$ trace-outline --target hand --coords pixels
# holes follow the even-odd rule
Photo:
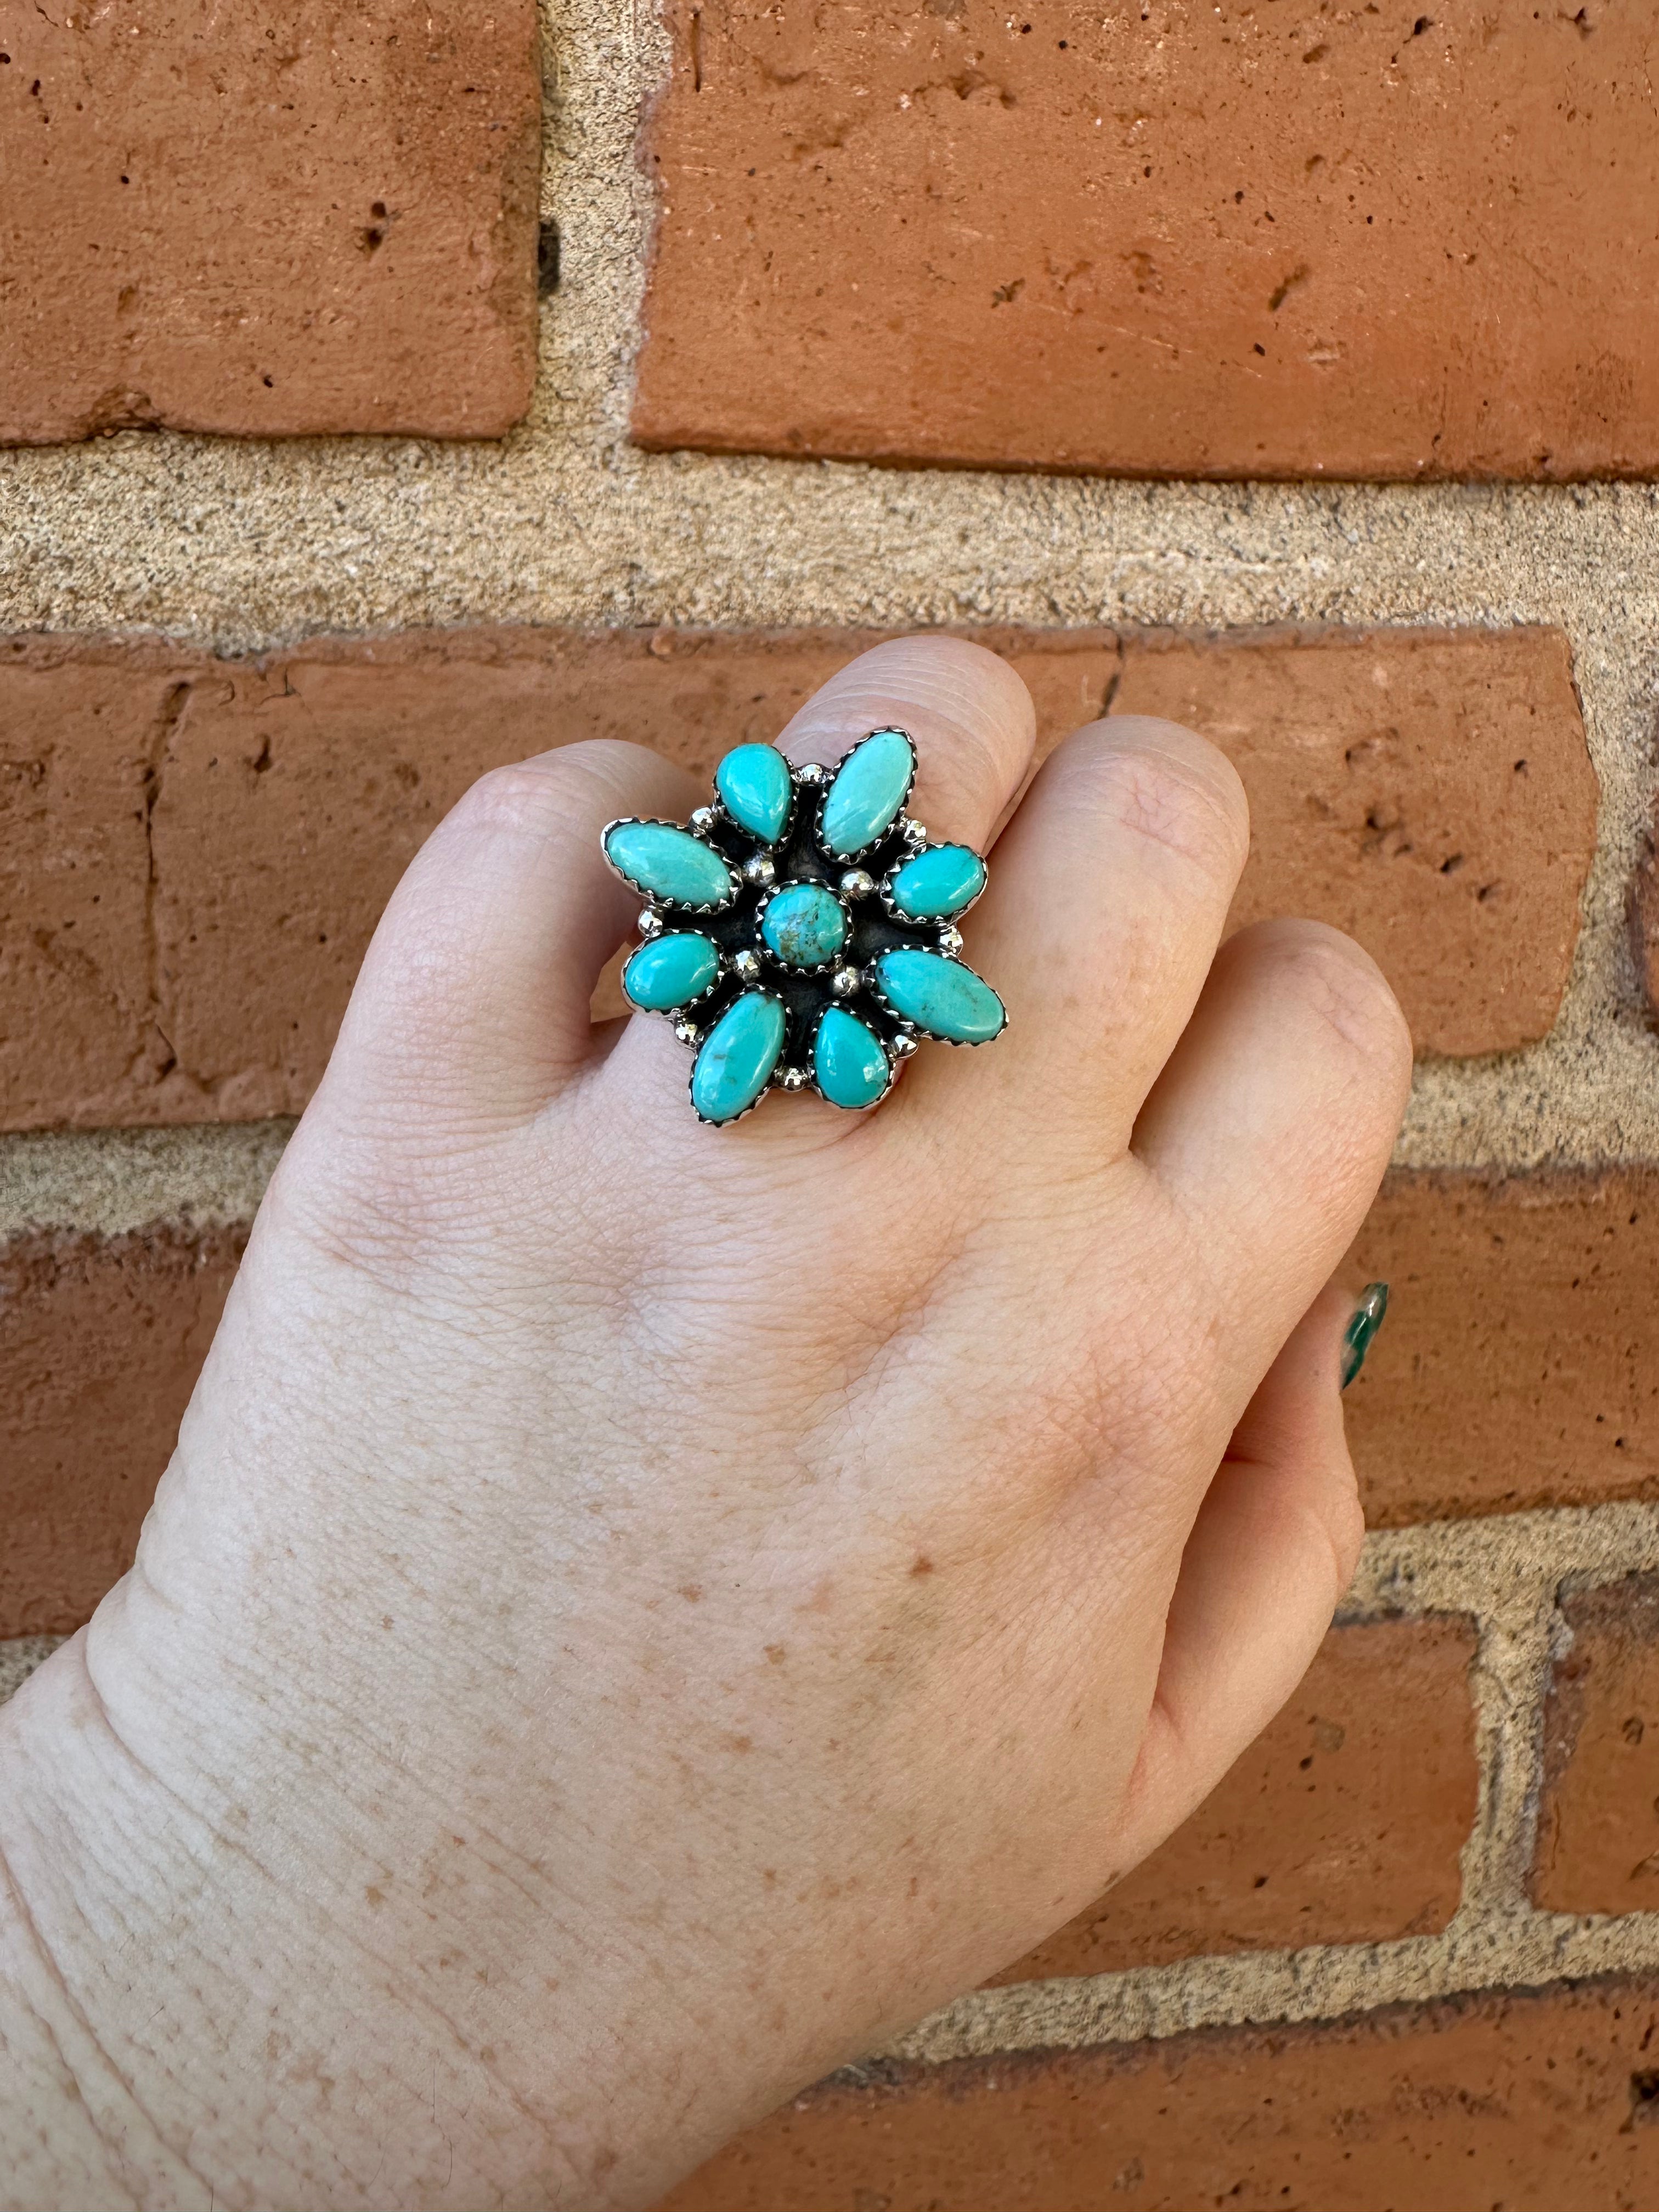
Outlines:
[[[1018,799],[1034,744],[1031,703],[1010,669],[976,647],[939,639],[881,646],[847,668],[795,718],[785,750],[830,762],[882,722],[910,729],[922,759],[915,810],[936,835],[997,845],[966,951],[1010,1006],[1007,1036],[975,1054],[926,1046],[874,1115],[783,1097],[723,1132],[691,1116],[684,1050],[661,1020],[592,1026],[589,994],[637,904],[601,864],[599,828],[623,812],[681,817],[706,794],[643,750],[580,744],[484,778],[418,855],[376,933],[327,1076],[281,1164],[131,1574],[6,1712],[0,1833],[13,1878],[11,2055],[33,2118],[9,2138],[17,2203],[340,2206],[639,2206],[793,2090],[1013,1960],[1149,1851],[1204,1796],[1297,1682],[1349,1578],[1362,1531],[1337,1395],[1344,1298],[1322,1291],[1375,1194],[1406,1098],[1411,1053],[1398,1009],[1370,960],[1328,928],[1279,921],[1218,943],[1248,843],[1245,799],[1227,761],[1179,727],[1122,717],[1079,732]]]

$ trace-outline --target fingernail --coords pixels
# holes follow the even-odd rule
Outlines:
[[[1361,1370],[1371,1344],[1387,1313],[1389,1287],[1386,1282],[1375,1282],[1365,1286],[1343,1337],[1340,1387],[1345,1391]]]

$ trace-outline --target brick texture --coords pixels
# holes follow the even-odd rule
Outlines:
[[[46,442],[151,424],[258,434],[354,430],[497,436],[527,411],[535,375],[540,83],[534,0],[492,0],[489,9],[270,0],[256,9],[185,0],[146,8],[43,7],[0,0],[0,441]]]
[[[663,194],[634,426],[645,444],[1150,475],[1567,477],[1659,471],[1659,380],[1645,307],[1659,281],[1659,164],[1646,77],[1647,10],[1498,0],[1476,7],[1223,8],[1175,0],[1040,0],[1012,14],[988,0],[902,0],[823,12],[742,0],[717,9],[672,0],[673,79],[651,118],[647,157]]]
[[[1347,1399],[1349,1431],[1368,1519],[1373,1526],[1618,1498],[1659,1498],[1659,1342],[1653,1326],[1653,1285],[1659,1270],[1659,1171],[1646,1168],[1603,1175],[1540,1174],[1503,1180],[1451,1172],[1391,1173],[1348,1259],[1352,1279],[1387,1279],[1394,1288],[1389,1318]]]
[[[1368,947],[1396,985],[1419,1049],[1455,1055],[1513,1047],[1546,1035],[1559,1006],[1579,926],[1579,900],[1595,840],[1597,786],[1587,753],[1565,636],[1540,628],[1493,634],[1331,633],[1240,641],[1153,640],[1127,653],[1114,711],[1160,714],[1200,730],[1229,752],[1249,791],[1255,856],[1231,919],[1235,925],[1288,910],[1336,923]]]
[[[1644,1980],[1611,1980],[1385,2010],[1317,2027],[1203,2031],[1142,2045],[966,2060],[938,2067],[886,2064],[817,2087],[729,2147],[662,2202],[658,2212],[1104,2212],[1121,2203],[1137,2212],[1644,2212],[1659,2194],[1658,1986]]]
[[[1468,1675],[1474,1649],[1474,1625],[1461,1619],[1422,1619],[1334,1628],[1294,1697],[1198,1811],[1154,1855],[1100,1900],[995,1980],[1001,1983],[1108,1972],[1211,1953],[1389,1939],[1440,1931],[1455,1911],[1461,1892],[1459,1856],[1474,1821],[1479,1788]]]
[[[0,1247],[0,1638],[64,1632],[78,1626],[131,1562],[140,1525],[175,1442],[177,1427],[222,1310],[243,1241],[241,1232],[219,1231],[196,1237],[161,1231],[108,1240],[71,1235],[31,1235]]]
[[[1571,1914],[1651,1911],[1659,1905],[1659,1577],[1638,1574],[1606,1586],[1566,1594],[1559,1607],[1571,1645],[1556,1662],[1545,1713],[1545,1780],[1531,1888],[1534,1903]]]
[[[487,767],[584,736],[613,734],[652,744],[705,776],[726,744],[775,733],[811,689],[872,639],[866,633],[421,633],[370,641],[319,641],[289,655],[232,662],[167,647],[23,637],[0,647],[0,1127],[243,1119],[299,1109],[319,1078],[374,921],[406,861],[445,809]],[[1113,705],[1190,716],[1238,758],[1256,811],[1255,845],[1237,916],[1299,909],[1352,927],[1387,966],[1424,1048],[1466,1053],[1508,1047],[1547,1032],[1561,997],[1594,840],[1595,789],[1563,639],[1552,631],[1510,630],[1451,637],[1399,632],[1200,643],[1077,632],[977,633],[1011,657],[1035,693],[1044,745]]]

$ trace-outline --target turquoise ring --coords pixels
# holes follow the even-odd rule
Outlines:
[[[606,824],[601,847],[610,866],[646,902],[638,920],[640,943],[623,967],[623,992],[635,1008],[666,1016],[694,1055],[690,1082],[692,1108],[704,1123],[727,1127],[754,1109],[770,1089],[815,1091],[834,1106],[855,1112],[878,1105],[923,1039],[977,1046],[1000,1036],[1008,1018],[999,995],[962,960],[958,921],[986,888],[986,862],[963,843],[934,842],[905,811],[916,775],[915,747],[903,730],[887,726],[866,735],[833,770],[814,763],[793,768],[775,745],[747,743],[726,754],[715,771],[714,803],[696,809],[687,825],[626,817]]]

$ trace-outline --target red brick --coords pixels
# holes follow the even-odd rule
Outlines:
[[[1559,1607],[1571,1644],[1554,1666],[1545,1721],[1545,1779],[1531,1889],[1534,1903],[1571,1914],[1652,1911],[1659,1903],[1659,1577],[1638,1573],[1608,1585],[1565,1594]]]
[[[28,0],[0,0],[0,441],[47,442],[152,424],[254,434],[355,430],[497,436],[527,411],[535,374],[540,88],[534,0],[493,0],[486,11],[442,3],[414,12],[379,1],[349,9],[320,0],[268,0],[258,9],[173,0],[144,8],[36,7]]]
[[[1285,911],[1311,915],[1345,929],[1370,951],[1395,986],[1419,1050],[1456,1055],[1514,1047],[1547,1035],[1559,1009],[1579,928],[1581,894],[1595,846],[1597,798],[1565,637],[1556,629],[1520,629],[1494,633],[1333,632],[1203,641],[1177,637],[1128,643],[1114,711],[1159,714],[1204,732],[1231,755],[1250,793],[1253,860],[1230,919],[1232,927]]]
[[[814,2089],[728,2147],[661,2203],[659,2212],[1100,2212],[1121,2203],[1136,2212],[1645,2212],[1659,2195],[1659,2124],[1654,2120],[1659,1984],[1611,1979],[1378,2011],[1327,2025],[1203,2031],[1140,2045],[871,2068],[864,2082],[839,2078]]]
[[[1176,476],[1576,477],[1659,471],[1659,376],[1646,305],[1659,287],[1659,160],[1646,73],[1651,17],[1643,7],[1537,8],[1526,0],[1413,9],[1197,6],[1186,0],[1045,1],[1011,14],[991,0],[902,0],[828,10],[672,0],[672,81],[649,119],[647,155],[663,193],[633,424],[646,445]]]
[[[1430,1618],[1334,1628],[1291,1700],[1202,1806],[1164,1845],[1096,1904],[994,1980],[1000,1984],[1156,1965],[1197,1954],[1382,1940],[1437,1932],[1448,1923],[1461,1898],[1460,1853],[1473,1825],[1479,1790],[1468,1673],[1474,1650],[1474,1625],[1464,1619]]]
[[[775,733],[813,689],[869,640],[839,631],[737,635],[521,630],[411,634],[372,641],[320,641],[292,655],[233,662],[159,646],[20,637],[0,650],[0,1127],[128,1124],[246,1118],[300,1109],[321,1072],[362,952],[384,902],[419,843],[470,782],[491,766],[589,735],[647,741],[706,775],[726,744]],[[1119,661],[1110,633],[983,634],[1011,654],[1033,692],[1048,740],[1102,713]]]
[[[1388,1320],[1347,1399],[1349,1431],[1369,1522],[1382,1526],[1541,1506],[1659,1498],[1659,1343],[1653,1328],[1653,1285],[1659,1270],[1659,1171],[1638,1169],[1607,1174],[1541,1173],[1503,1179],[1449,1172],[1392,1172],[1348,1259],[1351,1279],[1387,1279],[1394,1289]]]
[[[179,1423],[216,1328],[246,1233],[225,1230],[195,1237],[161,1231],[108,1240],[71,1234],[33,1234],[0,1246],[0,1638],[65,1632],[79,1625],[131,1562],[139,1528],[173,1447]]]
[[[409,633],[375,641],[320,641],[265,660],[224,661],[168,647],[20,637],[0,655],[0,1127],[183,1121],[297,1111],[319,1075],[368,933],[402,867],[446,807],[489,766],[587,734],[651,742],[704,775],[728,744],[775,734],[810,690],[872,637],[848,631],[672,633],[524,631]],[[1258,814],[1256,845],[1238,914],[1295,908],[1353,926],[1388,966],[1426,1046],[1492,1049],[1547,1030],[1559,996],[1593,836],[1593,785],[1562,641],[1555,632],[1162,643],[1097,632],[983,631],[1032,686],[1044,746],[1101,711],[1120,673],[1116,705],[1190,711],[1240,758]]]

